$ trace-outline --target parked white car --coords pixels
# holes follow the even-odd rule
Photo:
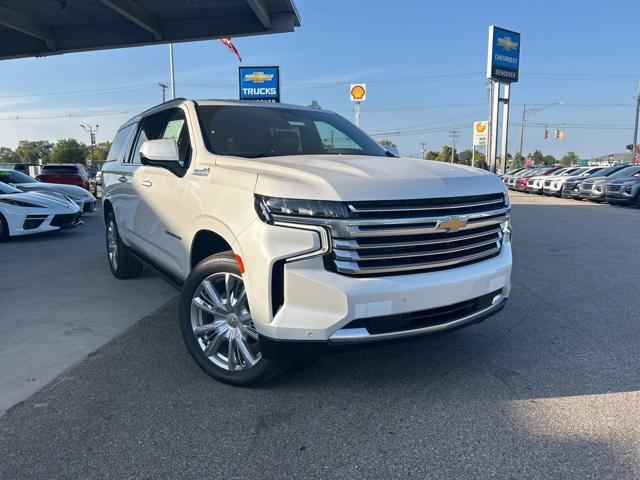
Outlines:
[[[333,112],[289,105],[252,102],[172,100],[127,121],[117,133],[103,169],[107,254],[111,270],[118,279],[139,276],[146,261],[181,286],[180,323],[186,346],[200,367],[215,379],[241,386],[265,382],[297,357],[310,358],[325,352],[367,344],[446,331],[475,323],[503,309],[509,295],[512,258],[509,201],[506,188],[495,174],[471,167],[393,156],[351,123]]]
[[[543,183],[543,194],[560,197],[564,185],[567,180],[574,180],[579,178],[586,177],[600,170],[605,167],[580,167],[564,173],[560,175],[556,175],[546,178]]]
[[[24,192],[0,181],[0,241],[6,240],[10,237],[52,231],[65,227],[76,225],[79,221],[80,209],[73,201],[61,195],[33,192]]]
[[[0,170],[0,181],[13,186],[24,192],[35,191],[49,193],[53,192],[71,198],[80,208],[81,213],[90,213],[96,211],[96,198],[88,191],[81,187],[73,185],[49,183],[41,182],[30,176],[16,170]]]

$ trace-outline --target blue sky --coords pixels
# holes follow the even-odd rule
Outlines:
[[[514,2],[500,6],[484,2],[458,2],[297,0],[303,24],[295,33],[234,39],[246,65],[281,65],[283,102],[306,104],[315,99],[323,108],[332,109],[353,120],[353,107],[347,96],[350,82],[368,82],[368,97],[361,112],[361,126],[371,134],[391,132],[383,137],[393,140],[405,156],[419,152],[419,142],[427,142],[427,149],[438,149],[449,140],[449,128],[460,130],[459,147],[470,147],[473,121],[485,119],[488,108],[484,72],[486,67],[487,29],[491,23],[522,32],[521,79],[512,89],[512,122],[519,123],[523,102],[533,105],[566,102],[528,117],[524,152],[538,148],[558,156],[571,149],[583,157],[621,151],[632,139],[635,89],[640,75],[639,49],[640,41],[640,2],[609,0]],[[14,147],[20,139],[88,138],[79,125],[83,123],[99,124],[98,141],[112,138],[119,123],[162,100],[158,82],[168,82],[168,46],[154,46],[0,62],[0,146]],[[192,98],[237,98],[237,60],[217,40],[175,45],[177,95]],[[544,124],[567,131],[565,140],[543,140]],[[510,152],[519,142],[519,126],[510,130]],[[50,118],[72,114],[66,118]]]

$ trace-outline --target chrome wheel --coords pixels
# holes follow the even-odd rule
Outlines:
[[[117,235],[116,228],[112,220],[107,224],[107,248],[108,258],[111,265],[114,270],[117,270],[118,266],[118,248]]]
[[[217,366],[229,371],[238,371],[245,370],[254,366],[262,359],[258,339],[258,334],[253,323],[249,309],[244,283],[241,277],[235,274],[222,272],[213,274],[202,281],[194,293],[191,303],[191,327],[196,340],[206,357]]]

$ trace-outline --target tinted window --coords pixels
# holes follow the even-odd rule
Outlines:
[[[326,154],[337,155],[351,155],[355,154],[379,156],[386,156],[385,150],[363,132],[341,116],[330,112],[289,108],[242,106],[198,106],[200,123],[207,148],[213,153],[251,158],[276,156]]]
[[[610,174],[610,178],[620,178],[629,177],[633,176],[640,171],[640,166],[631,166],[624,168],[611,175]]]
[[[81,173],[77,167],[73,165],[45,165],[43,168],[43,173],[58,174],[76,174]]]
[[[16,184],[27,183],[37,183],[37,180],[23,173],[18,171],[6,170],[0,170],[0,181],[6,183]]]

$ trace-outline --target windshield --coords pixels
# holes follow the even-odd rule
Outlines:
[[[587,168],[576,168],[578,169],[573,169],[567,172],[565,172],[565,175],[576,176],[580,175],[584,173],[589,169]]]
[[[33,183],[37,183],[38,181],[28,175],[18,171],[14,170],[0,170],[0,181],[6,183],[16,184]]]
[[[607,167],[597,172],[592,175],[590,175],[590,178],[601,177],[607,177],[616,172],[620,170],[622,168],[619,166],[610,166],[612,167]]]
[[[22,193],[21,191],[15,188],[0,181],[0,195],[9,194]]]
[[[636,173],[640,171],[640,166],[631,166],[624,168],[611,175],[610,174],[610,178],[621,178],[634,176]]]
[[[251,158],[299,155],[354,155],[387,156],[385,150],[373,140],[347,120],[335,113],[292,108],[257,106],[201,106],[198,109],[202,131],[208,149],[211,153]]]

